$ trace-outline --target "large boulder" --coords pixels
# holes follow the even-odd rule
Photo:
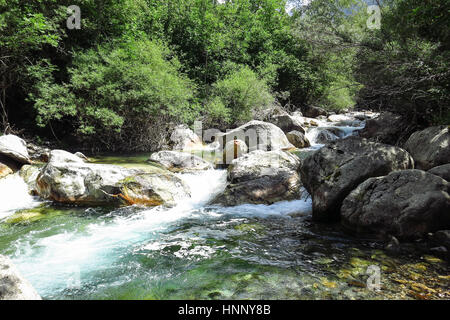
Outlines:
[[[1,154],[23,164],[29,164],[31,161],[28,153],[27,148],[26,142],[22,139],[14,135],[4,135],[0,137],[0,154]]]
[[[173,131],[170,137],[170,141],[169,146],[174,150],[180,150],[178,151],[187,150],[191,150],[202,149],[203,145],[201,138],[196,134],[186,125],[178,125]]]
[[[430,232],[434,232],[441,229],[450,228],[450,183],[439,177],[420,170],[404,170],[391,173],[383,177],[370,178],[361,184],[347,196],[343,202],[341,210],[342,224],[350,230],[360,233],[365,233],[383,236],[388,235],[403,239],[419,238]]]
[[[235,140],[241,140],[247,143],[249,151],[260,150],[266,151],[295,148],[291,143],[290,143],[282,130],[276,126],[274,124],[257,120],[253,120],[237,128],[224,133],[218,134],[218,140],[222,148],[229,142]]]
[[[377,142],[395,145],[398,145],[400,141],[404,141],[404,135],[408,126],[408,122],[402,116],[389,112],[382,112],[378,117],[366,120],[365,126],[360,132],[360,136],[367,139]]]
[[[319,107],[313,106],[306,106],[302,108],[302,112],[304,116],[312,118],[315,118],[319,116],[328,116],[328,112],[324,109]]]
[[[212,164],[195,155],[187,153],[174,151],[162,151],[151,154],[149,160],[157,163],[163,166],[169,170],[176,172],[186,170],[204,170],[213,169]]]
[[[345,197],[362,182],[371,177],[384,176],[393,171],[413,168],[413,161],[410,155],[403,149],[396,147],[368,141],[359,137],[352,136],[347,138],[331,142],[305,159],[302,164],[300,171],[303,184],[312,197],[313,203],[313,218],[317,220],[333,220],[339,218],[339,209]]]
[[[32,286],[19,272],[10,259],[4,256],[0,255],[0,300],[41,300],[41,298],[36,291]]]
[[[293,144],[295,147],[300,149],[310,147],[310,145],[311,145],[309,141],[302,132],[296,131],[295,130],[287,133],[286,136],[289,142]]]
[[[450,163],[450,126],[436,126],[427,128],[421,131],[416,132],[411,135],[405,144],[404,148],[411,154],[415,162],[416,168],[426,170],[445,164]]]
[[[301,183],[298,171],[300,164],[300,160],[296,156],[286,152],[280,151],[270,151],[266,152],[258,150],[244,155],[232,162],[228,169],[228,184],[223,194],[217,196],[213,203],[228,206],[232,206],[246,203],[261,204],[270,204],[280,201],[297,199],[301,197]]]
[[[450,181],[450,163],[447,164],[435,167],[427,171],[430,173],[438,176],[448,181]]]
[[[286,113],[284,114],[277,114],[272,116],[270,120],[270,122],[277,126],[278,127],[285,133],[287,133],[291,131],[298,131],[304,134],[306,130],[302,127],[302,123],[299,117],[295,117]]]
[[[41,197],[61,203],[88,205],[108,205],[135,204],[149,206],[154,206],[164,204],[169,206],[174,205],[181,199],[189,196],[189,190],[182,180],[167,170],[156,168],[154,172],[148,172],[111,165],[81,163],[77,162],[49,162],[40,172],[36,181],[37,192]]]
[[[62,150],[52,150],[49,154],[49,162],[62,163],[66,162],[67,163],[85,163],[84,159],[75,154]]]

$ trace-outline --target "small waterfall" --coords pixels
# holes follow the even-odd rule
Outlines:
[[[30,195],[28,190],[28,186],[18,173],[10,175],[0,180],[0,220],[12,214],[18,210],[31,208],[37,206],[41,203],[37,198]]]
[[[310,142],[313,149],[317,149],[321,147],[329,141],[345,138],[349,136],[355,135],[358,130],[362,130],[365,126],[365,122],[355,119],[350,122],[353,125],[342,125],[342,122],[318,121],[317,120],[318,126],[307,128],[306,136]]]

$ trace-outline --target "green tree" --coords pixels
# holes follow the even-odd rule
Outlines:
[[[448,1],[442,0],[434,0],[425,2],[414,0],[393,0],[383,2],[381,29],[366,34],[364,41],[366,45],[358,51],[358,61],[356,73],[360,82],[364,84],[364,88],[359,92],[359,99],[364,105],[383,110],[389,110],[403,114],[408,117],[413,125],[425,126],[437,123],[448,123],[450,119],[450,99],[449,36],[450,22],[448,13],[450,9]]]
[[[260,79],[256,73],[246,66],[237,66],[222,79],[217,81],[212,87],[212,94],[210,99],[207,104],[207,114],[209,123],[217,123],[222,126],[228,124],[239,124],[251,120],[255,112],[269,106],[274,102],[274,98],[271,93],[269,87],[264,79]]]
[[[171,122],[190,122],[195,118],[197,110],[194,101],[195,88],[192,82],[179,72],[180,65],[165,46],[154,41],[129,39],[122,41],[118,41],[74,54],[73,64],[69,69],[69,82],[60,84],[54,83],[50,78],[37,84],[31,97],[35,102],[38,125],[47,126],[51,120],[69,119],[73,127],[73,133],[83,142],[93,145],[99,144],[111,150],[121,150],[119,149],[146,151],[159,147],[166,130],[165,125]]]
[[[59,28],[55,18],[61,15],[61,8],[54,6],[53,18],[50,18],[43,12],[48,10],[38,10],[38,8],[46,3],[45,1],[25,2],[17,0],[0,0],[0,106],[3,131],[8,133],[11,129],[8,116],[9,103],[7,98],[9,90],[15,86],[20,86],[22,81],[27,79],[23,75],[28,67],[39,62],[39,60],[46,56],[49,49],[58,47],[63,34]]]

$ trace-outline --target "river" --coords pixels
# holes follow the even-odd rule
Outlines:
[[[44,299],[420,299],[449,298],[448,287],[449,279],[447,265],[436,257],[414,254],[391,257],[384,251],[381,243],[363,239],[357,239],[343,233],[339,225],[321,225],[311,222],[311,199],[307,197],[293,201],[276,203],[272,205],[244,205],[227,208],[208,205],[208,201],[223,190],[226,184],[226,170],[211,170],[196,174],[177,174],[191,187],[192,197],[171,208],[143,208],[135,206],[120,208],[87,208],[55,205],[30,196],[22,179],[16,174],[0,180],[0,254],[8,255]],[[147,155],[99,157],[96,162],[144,168]],[[380,271],[380,291],[367,286],[373,268]],[[320,123],[318,128],[309,129],[307,136],[314,142],[320,129],[331,124]],[[359,126],[350,127],[334,125],[344,132],[340,138],[352,134]],[[313,143],[309,151],[322,147],[319,143]]]

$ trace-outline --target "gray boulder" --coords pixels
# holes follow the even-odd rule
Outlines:
[[[301,197],[301,183],[298,171],[300,164],[300,160],[296,156],[286,152],[280,151],[270,151],[266,152],[258,150],[244,155],[232,162],[228,169],[228,184],[223,194],[217,196],[213,203],[228,206],[233,206],[245,203],[262,204],[269,204],[280,201],[297,199]]]
[[[23,164],[27,164],[31,163],[27,148],[26,142],[22,139],[14,135],[4,135],[0,137],[0,154],[1,154],[18,162]]]
[[[419,238],[430,232],[450,228],[450,198],[449,194],[450,184],[441,178],[420,170],[404,170],[390,173],[388,176],[371,178],[362,183],[346,197],[341,208],[341,221],[344,227],[352,231],[383,236],[392,235],[401,239]]]
[[[161,152],[153,153],[148,160],[158,163],[166,168],[171,171],[175,171],[176,172],[185,170],[204,170],[213,169],[212,164],[195,155],[187,153],[174,151],[159,151]]]
[[[308,139],[306,138],[304,134],[298,131],[291,131],[287,133],[286,136],[289,142],[293,144],[295,147],[300,149],[310,147],[310,143]]]
[[[395,145],[399,144],[400,141],[404,141],[404,135],[407,131],[408,123],[402,116],[389,112],[382,112],[378,117],[371,119],[367,120],[364,128],[360,132],[360,136],[367,139],[377,142]]]
[[[448,181],[450,181],[450,163],[448,164],[447,164],[435,167],[427,171],[430,173],[438,176]]]
[[[191,150],[202,149],[203,145],[202,141],[199,136],[192,131],[187,125],[178,125],[173,131],[170,137],[170,142],[169,144],[172,149],[181,151],[184,150]]]
[[[41,298],[36,291],[32,286],[19,272],[10,259],[4,256],[0,255],[0,300],[41,300]]]
[[[222,148],[227,143],[234,140],[241,140],[247,143],[249,151],[260,150],[266,151],[286,149],[294,148],[294,146],[290,143],[282,130],[273,124],[271,123],[255,120],[253,120],[237,128],[224,133],[218,134],[218,141]]]
[[[317,220],[333,220],[339,218],[339,209],[345,197],[362,182],[371,177],[384,176],[393,171],[413,168],[413,161],[410,155],[404,150],[400,148],[383,144],[375,143],[359,137],[352,136],[347,138],[331,142],[305,159],[302,164],[300,171],[303,184],[312,197],[313,203],[313,218]]]
[[[62,163],[85,163],[84,159],[83,159],[75,154],[62,150],[52,150],[49,154],[49,162]]]
[[[414,159],[416,168],[426,170],[445,164],[450,163],[450,137],[449,126],[435,126],[413,133],[407,141],[404,147],[411,155]]]
[[[328,112],[324,109],[319,107],[313,106],[304,106],[306,107],[302,108],[302,112],[304,116],[312,118],[315,118],[319,116],[328,116]]]
[[[285,133],[292,131],[298,131],[304,134],[306,130],[302,127],[302,123],[299,118],[290,115],[286,113],[284,114],[277,114],[272,116],[270,120],[270,122],[277,126],[278,127]]]
[[[170,206],[174,205],[183,198],[190,196],[188,187],[177,177],[167,170],[160,169],[155,167],[153,172],[150,172],[124,168],[119,166],[98,164],[89,164],[77,162],[49,162],[40,172],[36,181],[37,192],[42,198],[62,203],[86,205],[130,205],[135,204],[147,206],[166,205]]]

